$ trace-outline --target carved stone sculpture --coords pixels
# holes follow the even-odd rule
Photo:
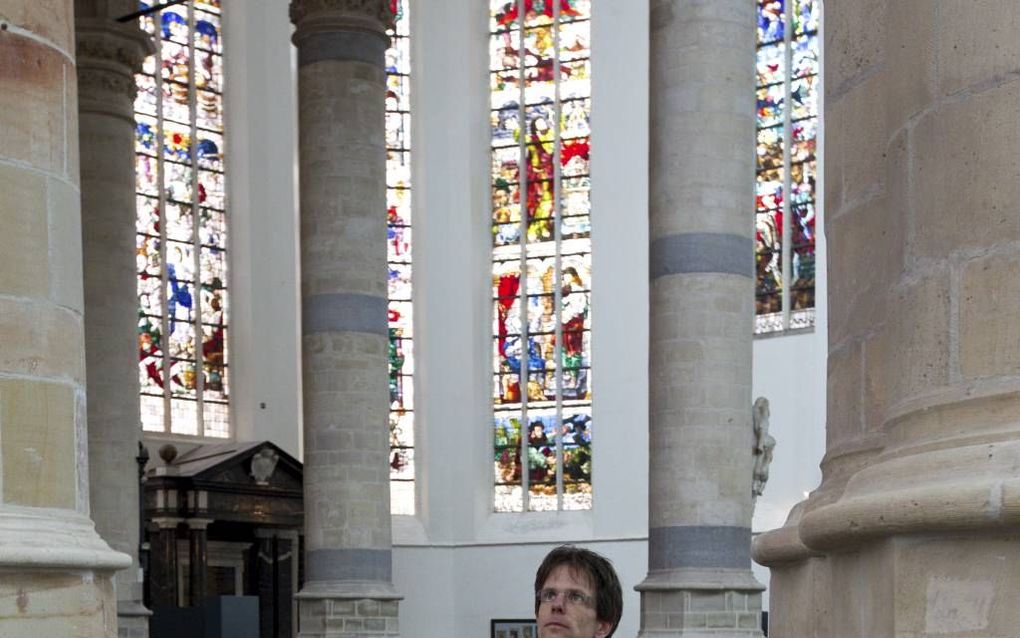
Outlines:
[[[759,397],[754,402],[752,419],[754,435],[754,446],[753,450],[754,458],[752,489],[752,496],[756,498],[762,495],[769,476],[769,467],[772,461],[774,448],[777,441],[768,433],[770,413],[769,408],[769,401],[764,397]]]

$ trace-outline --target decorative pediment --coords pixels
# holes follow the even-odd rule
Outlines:
[[[302,491],[302,464],[270,441],[242,443],[222,443],[201,445],[180,455],[172,463],[175,476],[190,483],[213,489],[221,487],[225,489],[250,487],[271,490]]]
[[[300,527],[303,517],[302,464],[270,441],[242,443],[222,443],[202,445],[186,451],[178,456],[167,445],[160,449],[160,455],[165,464],[150,473],[145,485],[146,512],[149,517],[169,517],[178,519],[199,518],[215,521],[286,527]]]

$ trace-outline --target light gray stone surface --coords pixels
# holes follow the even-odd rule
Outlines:
[[[305,446],[304,467],[306,557],[316,563],[307,569],[308,581],[298,596],[301,637],[396,636],[396,599],[391,582],[391,528],[389,496],[388,373],[384,97],[387,2],[325,2],[321,0],[295,0],[290,4],[298,56],[298,88],[302,304],[306,314],[302,339]],[[392,606],[392,618],[384,619],[366,607]]]
[[[136,458],[140,436],[136,329],[137,321],[134,152],[133,100],[136,92],[133,73],[141,69],[142,60],[153,48],[148,36],[133,23],[124,25],[113,20],[134,10],[132,2],[96,2],[92,0],[76,0],[76,39],[79,81],[79,126],[81,161],[82,243],[85,314],[85,346],[87,385],[90,509],[99,533],[112,547],[132,557],[132,567],[116,574],[120,637],[147,636],[147,611],[141,603],[143,595],[138,561],[139,511]]]
[[[641,636],[759,636],[760,586],[750,574],[751,483],[753,439],[751,423],[751,371],[753,300],[753,242],[749,206],[753,199],[754,106],[753,102],[754,4],[735,0],[715,2],[664,0],[651,3],[650,190],[650,236],[651,246],[649,398],[650,475],[649,494],[649,575],[637,588],[642,594]]]

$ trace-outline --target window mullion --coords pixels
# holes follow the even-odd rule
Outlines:
[[[553,57],[554,107],[553,137],[554,143],[553,166],[553,204],[551,214],[553,215],[555,252],[554,289],[555,332],[554,361],[556,415],[555,420],[555,444],[557,509],[562,510],[564,498],[562,425],[563,421],[563,377],[562,354],[563,331],[562,312],[562,239],[561,176],[562,139],[561,135],[562,109],[560,89],[560,77],[561,73],[559,56],[560,46],[560,4],[555,2],[553,20]]]
[[[528,160],[527,138],[526,81],[525,67],[526,61],[525,0],[517,0],[519,32],[518,49],[519,109],[519,145],[520,151],[518,188],[520,203],[520,262],[518,287],[520,332],[519,339],[520,349],[518,386],[521,400],[521,421],[520,426],[521,466],[522,511],[527,512],[529,508],[530,484],[530,453],[528,409],[529,353],[528,345],[527,286],[528,288],[527,233],[529,217],[527,164]]]
[[[195,366],[194,379],[196,425],[196,435],[205,436],[204,413],[204,354],[203,350],[204,336],[202,325],[202,280],[200,229],[201,219],[199,193],[199,166],[197,148],[198,131],[197,126],[197,86],[196,77],[197,71],[195,41],[196,21],[194,2],[187,2],[188,18],[189,85],[189,123],[190,127],[189,156],[192,168],[191,179],[192,188],[191,207],[192,220],[193,278],[192,284],[193,298],[194,359],[191,363]]]
[[[791,227],[792,173],[792,79],[793,72],[792,65],[792,31],[795,25],[792,16],[792,7],[786,7],[783,17],[784,21],[784,69],[783,148],[783,186],[781,242],[782,314],[782,329],[787,330],[790,326],[792,296],[790,288],[792,281],[790,270],[792,261],[791,256],[792,226]]]
[[[170,353],[169,309],[167,256],[166,191],[165,159],[164,152],[166,138],[163,101],[164,93],[164,82],[171,81],[162,77],[163,43],[160,26],[162,12],[154,15],[156,56],[154,67],[154,78],[156,89],[156,108],[157,128],[155,144],[157,172],[160,268],[161,286],[160,290],[161,308],[160,316],[161,332],[160,344],[163,399],[163,433],[170,433],[172,429],[171,376],[172,363]]]

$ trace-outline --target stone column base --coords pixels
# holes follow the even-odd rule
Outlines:
[[[314,581],[307,584],[295,597],[298,602],[299,626],[298,638],[399,638],[398,619],[398,603],[402,598],[389,582],[328,582]]]
[[[877,636],[896,638],[937,635],[968,636],[1014,636],[1020,623],[1020,605],[1015,604],[1020,586],[1020,534],[996,537],[989,535],[931,537],[902,537],[881,541],[851,552],[830,555],[824,559],[812,559],[787,569],[773,567],[774,598],[781,591],[782,600],[775,600],[771,638],[871,638]],[[817,616],[809,625],[796,618],[803,615]]]
[[[149,617],[153,614],[139,600],[119,600],[117,606],[118,630],[118,638],[149,638]]]
[[[90,638],[117,638],[117,621],[114,600],[113,572],[48,570],[20,567],[14,570],[0,569],[0,600],[6,601],[0,612],[0,636],[7,638],[36,638],[66,636],[78,636]]]
[[[299,638],[362,638],[399,637],[398,622],[398,600],[359,599],[303,598],[299,597]]]
[[[641,627],[638,638],[761,638],[762,585],[756,581],[749,570],[678,569],[673,571],[650,574],[636,589],[641,592]]]
[[[149,620],[148,616],[127,616],[118,614],[118,638],[148,638],[149,634]]]
[[[827,558],[807,557],[800,560],[770,566],[770,595],[769,638],[832,638],[838,634],[831,631],[831,579],[830,563]]]
[[[89,638],[117,638],[116,598],[113,580],[113,573],[132,564],[129,556],[111,550],[95,532],[92,521],[80,513],[68,510],[22,507],[3,505],[0,509],[0,598],[4,603],[0,608],[0,635],[4,638],[36,638],[66,636]]]

